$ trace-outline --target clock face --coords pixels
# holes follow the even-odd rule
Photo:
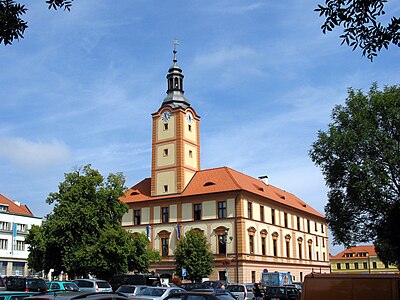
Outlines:
[[[190,124],[192,124],[193,120],[193,116],[189,111],[186,115],[187,122]]]
[[[162,122],[167,123],[168,123],[169,119],[170,121],[171,113],[169,111],[165,111],[161,114],[161,118]]]

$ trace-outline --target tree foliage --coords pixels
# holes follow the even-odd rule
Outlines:
[[[210,246],[205,235],[193,229],[189,231],[178,241],[174,254],[176,261],[176,271],[177,276],[182,276],[182,268],[187,269],[187,274],[186,278],[194,282],[200,282],[202,278],[207,277],[212,273],[214,260],[213,255],[210,249]]]
[[[46,201],[50,204],[55,203],[53,212],[49,214],[41,227],[32,227],[26,239],[29,249],[28,265],[35,270],[43,270],[48,273],[51,268],[57,274],[63,271],[68,273],[71,277],[78,276],[86,276],[90,274],[103,278],[107,278],[117,273],[124,273],[130,270],[144,271],[148,266],[145,259],[157,259],[151,250],[147,250],[148,242],[144,242],[143,234],[135,237],[122,228],[121,221],[123,214],[127,212],[127,206],[118,199],[123,195],[125,179],[121,173],[110,174],[105,181],[103,177],[97,170],[92,169],[90,165],[85,166],[65,175],[64,181],[59,184],[59,191],[50,194]]]
[[[392,17],[386,26],[378,20],[385,14],[384,7],[386,0],[325,0],[325,6],[320,5],[315,9],[320,15],[325,17],[325,21],[321,27],[323,33],[331,31],[336,27],[344,26],[343,34],[339,36],[342,40],[342,44],[345,43],[354,49],[361,48],[363,52],[363,56],[367,56],[371,61],[383,47],[387,49],[391,43],[400,47],[400,19],[396,17]]]
[[[22,16],[27,12],[27,8],[23,5],[16,3],[12,0],[0,0],[0,44],[4,42],[4,45],[12,44],[13,41],[22,38],[25,31],[28,27],[27,22],[22,19]],[[46,0],[49,9],[57,10],[58,8],[62,8],[69,11],[72,5],[73,0]]]
[[[349,246],[355,243],[374,241],[380,258],[386,262],[400,264],[400,235],[398,229],[398,216],[400,212],[400,86],[389,86],[380,91],[374,83],[368,93],[349,89],[345,105],[338,105],[333,109],[332,118],[333,122],[329,125],[327,131],[319,131],[317,141],[313,143],[310,155],[315,164],[320,167],[325,178],[326,184],[329,188],[328,201],[325,210],[328,222],[333,233],[334,243],[342,243]]]

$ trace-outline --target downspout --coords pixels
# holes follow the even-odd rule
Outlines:
[[[236,196],[235,199],[235,249],[236,267],[236,283],[239,283],[239,272],[238,253],[238,236],[237,227],[238,229],[237,220],[237,213],[238,209],[237,208],[238,202],[238,198],[240,194],[240,191],[238,191]]]

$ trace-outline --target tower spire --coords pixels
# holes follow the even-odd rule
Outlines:
[[[190,106],[189,101],[183,96],[184,92],[183,87],[183,81],[184,75],[182,74],[182,70],[177,64],[177,45],[179,45],[179,41],[175,38],[173,41],[174,50],[173,48],[173,65],[169,68],[167,76],[167,86],[168,84],[167,96],[164,100],[162,106],[169,105],[173,107],[178,107],[178,106],[186,108]]]

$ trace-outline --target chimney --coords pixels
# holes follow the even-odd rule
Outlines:
[[[13,203],[17,205],[17,206],[21,206],[21,203],[19,201],[13,200]]]
[[[269,185],[268,176],[264,175],[266,176],[261,176],[257,178],[262,181],[264,184],[268,186]]]

